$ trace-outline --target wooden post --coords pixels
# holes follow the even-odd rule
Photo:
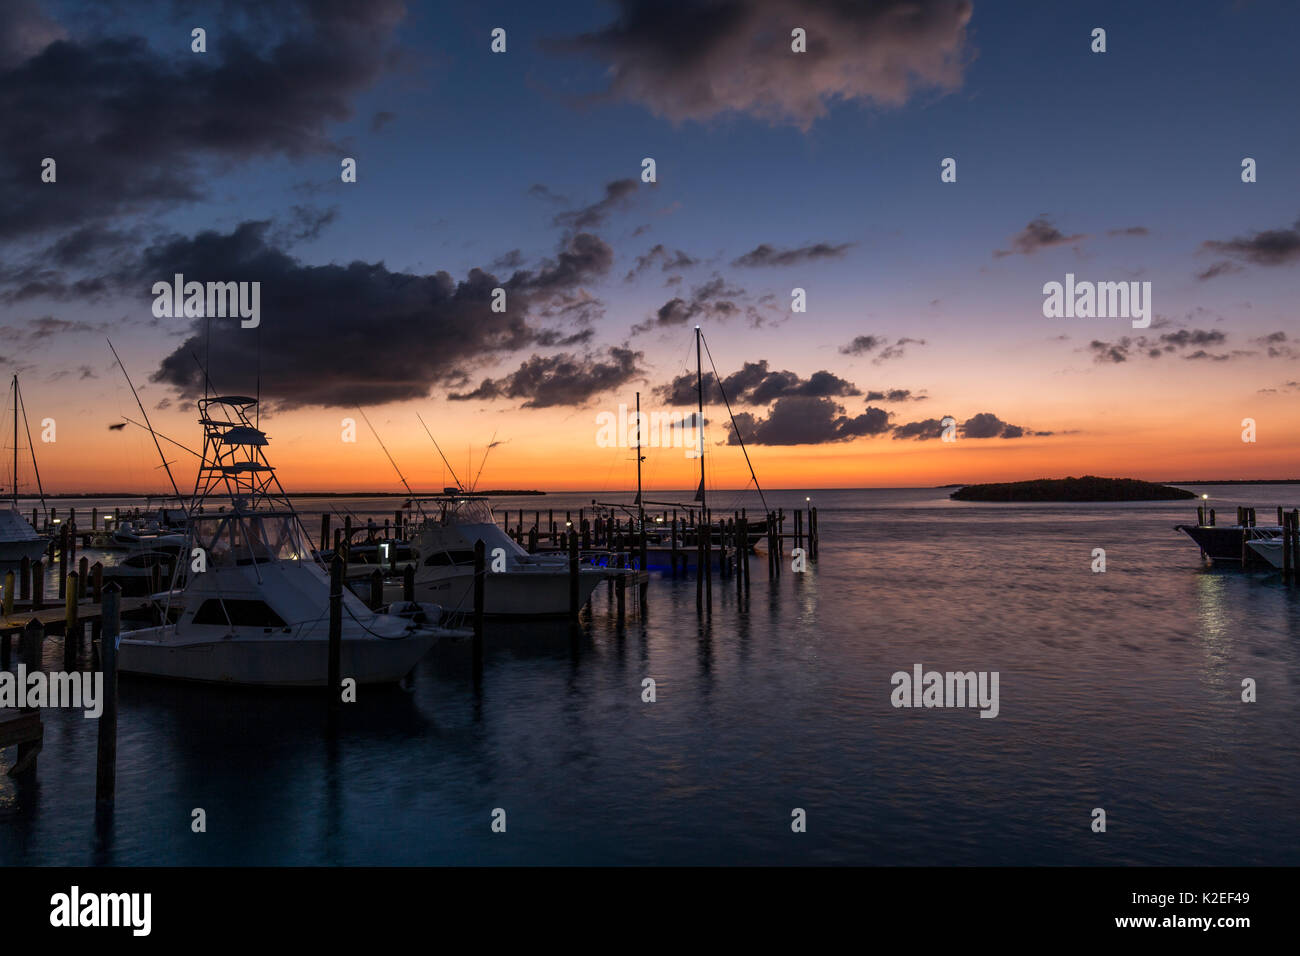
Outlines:
[[[530,554],[536,553],[538,545],[538,527],[535,525],[529,529],[528,536],[528,544],[527,549]]]
[[[15,575],[12,570],[5,574],[4,583],[4,589],[2,611],[4,617],[8,617],[13,613],[14,601]]]
[[[29,672],[42,670],[42,650],[44,630],[39,621],[32,619],[27,622],[20,639],[20,647],[23,660]]]
[[[342,557],[336,553],[330,564],[329,626],[327,688],[329,707],[330,711],[336,711],[341,703],[341,666],[342,612],[344,565]]]
[[[396,574],[397,570],[398,540],[395,536],[394,538],[389,539],[388,544],[390,551],[390,572]]]
[[[393,528],[393,536],[398,539],[404,539],[404,516],[402,511],[399,509],[394,511]]]
[[[475,680],[481,679],[483,666],[484,619],[485,611],[485,585],[487,572],[486,549],[484,540],[480,539],[475,542],[474,553],[474,589],[473,626],[473,669]]]
[[[1293,533],[1289,512],[1282,514],[1282,549],[1283,553],[1282,578],[1284,584],[1290,584],[1292,576],[1291,549],[1291,540]]]
[[[103,710],[99,718],[97,755],[96,800],[98,804],[112,804],[115,798],[117,731],[117,703],[118,693],[117,644],[120,631],[120,586],[112,581],[104,590],[101,635],[101,668],[103,675]]]
[[[24,554],[19,566],[19,597],[23,600],[28,600],[31,596],[31,561],[29,557]]]
[[[330,545],[330,530],[331,516],[329,512],[324,512],[321,516],[321,529],[319,550],[324,551],[328,549]]]
[[[1294,584],[1300,585],[1300,510],[1291,510],[1291,523],[1292,531],[1291,546],[1292,580]]]
[[[92,507],[91,516],[91,530],[94,531],[98,530],[98,507]]]
[[[92,580],[92,597],[93,603],[98,604],[102,603],[103,583],[103,566],[101,562],[96,562],[90,569]]]
[[[370,577],[370,606],[372,610],[376,610],[383,605],[384,589],[384,579],[383,572],[377,567],[372,573]]]
[[[78,599],[85,598],[89,581],[89,569],[88,558],[83,555],[80,559],[78,565]]]
[[[65,522],[60,528],[57,574],[58,580],[58,595],[61,600],[65,597],[67,566],[69,527]]]
[[[816,507],[810,508],[811,536],[811,556],[814,560],[818,558],[819,545],[818,513]]]
[[[639,586],[638,598],[642,615],[644,613],[647,601],[649,576],[648,567],[648,544],[644,519],[641,524],[640,539]]]
[[[414,585],[415,577],[415,565],[408,565],[403,571],[403,601],[411,602],[415,600],[415,589]]]
[[[571,620],[577,620],[579,615],[579,570],[578,535],[576,529],[570,528],[569,535],[569,614]]]
[[[78,609],[79,577],[76,571],[69,573],[66,589],[64,632],[64,671],[72,671],[75,666],[76,654],[79,648],[80,625],[78,619]]]
[[[44,606],[44,590],[45,576],[43,563],[38,560],[30,564],[31,574],[31,597],[33,610],[41,610]]]
[[[1214,508],[1209,508],[1209,526],[1212,527],[1216,526],[1216,513]]]

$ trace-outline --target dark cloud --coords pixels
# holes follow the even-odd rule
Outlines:
[[[1238,261],[1261,266],[1279,266],[1300,262],[1300,219],[1292,228],[1267,230],[1245,238],[1239,237],[1225,241],[1209,240],[1201,244],[1201,250],[1211,251]],[[1197,275],[1202,279],[1213,277],[1208,273],[1219,274],[1224,270],[1215,273],[1216,265]]]
[[[732,111],[745,112],[776,123],[789,123],[806,130],[835,100],[856,101],[884,107],[902,106],[918,89],[956,89],[968,58],[965,29],[973,11],[968,0],[877,0],[869,3],[793,0],[684,0],[666,7],[654,0],[620,0],[617,20],[601,30],[547,44],[553,49],[584,52],[607,64],[610,84],[599,98],[632,100],[671,120],[703,120]],[[791,30],[796,24],[807,31],[807,53],[791,52]]]
[[[1045,217],[1040,216],[1030,222],[1018,233],[1011,238],[1011,250],[996,250],[993,254],[995,259],[1016,254],[1031,255],[1043,249],[1072,244],[1087,238],[1086,234],[1065,235]]]
[[[737,405],[764,406],[785,397],[829,398],[858,396],[862,393],[854,384],[825,370],[817,371],[805,380],[792,371],[771,371],[767,359],[756,362],[746,362],[740,370],[722,380],[722,387],[729,402]],[[696,377],[694,373],[683,373],[667,385],[655,389],[661,400],[670,405],[693,405],[697,402]],[[706,403],[721,400],[715,377],[709,373],[703,376],[704,398]]]
[[[635,266],[627,273],[625,280],[630,281],[638,275],[658,264],[661,272],[670,272],[674,270],[689,268],[698,265],[699,261],[681,250],[670,251],[662,244],[657,244],[645,254],[637,257]]]
[[[889,402],[920,401],[926,400],[928,396],[917,394],[913,394],[911,390],[905,389],[892,389],[885,391],[868,391],[865,396],[866,402],[879,401]]]
[[[907,338],[900,338],[892,345],[886,347],[873,359],[873,363],[878,365],[891,360],[904,357],[908,345],[926,345],[926,340]]]
[[[850,440],[857,437],[880,435],[889,431],[889,413],[881,409],[868,407],[863,414],[853,417],[845,416],[843,407],[829,398],[791,395],[777,400],[765,418],[758,418],[746,411],[735,414],[735,426],[728,438],[728,444],[738,444],[737,431],[746,444],[763,445],[779,445],[823,444]]]
[[[880,349],[873,359],[873,365],[904,357],[907,345],[926,345],[925,340],[904,337],[898,339],[891,345],[887,338],[871,335],[859,335],[847,344],[839,347],[840,354],[852,356],[865,355]]]
[[[651,317],[633,326],[631,332],[635,335],[661,328],[681,326],[704,318],[727,319],[740,315],[746,311],[736,299],[745,295],[745,289],[729,288],[721,277],[715,275],[712,279],[693,290],[688,298],[675,297],[664,304]]]
[[[1300,358],[1300,351],[1290,344],[1287,334],[1281,330],[1265,336],[1259,337],[1253,340],[1254,344],[1264,347],[1269,358],[1293,359]]]
[[[604,198],[592,204],[578,209],[559,212],[554,218],[554,224],[574,229],[589,229],[601,225],[615,209],[626,206],[638,188],[638,179],[628,178],[606,183]]]
[[[825,259],[840,258],[855,243],[832,244],[825,241],[791,249],[779,249],[764,243],[734,260],[731,265],[740,267],[787,266]]]
[[[982,411],[956,426],[956,433],[960,438],[977,440],[994,438],[1013,439],[1028,435],[1049,436],[1052,432],[1037,432],[1004,421],[992,413]],[[893,439],[898,440],[914,440],[921,441],[941,439],[944,431],[943,419],[930,418],[897,426],[893,431]]]
[[[846,345],[839,347],[839,353],[846,355],[860,355],[868,353],[881,346],[886,344],[887,340],[877,336],[867,335],[859,335]]]
[[[604,359],[591,355],[580,356],[567,354],[543,357],[535,355],[521,363],[517,370],[499,379],[485,379],[471,392],[449,394],[448,399],[455,401],[505,399],[525,399],[522,406],[534,408],[583,405],[601,393],[626,386],[630,380],[643,373],[638,364],[644,353],[625,348],[610,347]]]
[[[533,270],[520,270],[504,280],[475,267],[459,282],[446,272],[423,274],[393,272],[380,263],[353,262],[346,265],[306,265],[268,242],[268,223],[245,222],[226,235],[209,230],[192,237],[175,237],[148,249],[140,261],[112,279],[118,288],[132,290],[144,312],[152,305],[151,284],[181,272],[188,281],[257,281],[261,283],[261,326],[243,330],[236,319],[162,319],[190,330],[187,339],[165,358],[152,378],[191,398],[203,391],[203,376],[193,357],[210,355],[210,375],[219,388],[242,392],[255,388],[260,367],[262,395],[278,407],[371,405],[426,396],[431,389],[463,386],[469,370],[531,347],[586,341],[590,335],[539,328],[530,319],[571,299],[588,282],[608,271],[613,253],[599,237],[581,233],[569,239],[555,256]],[[491,311],[492,289],[499,286],[507,291],[507,312]]]
[[[20,324],[0,326],[0,341],[4,342],[7,350],[11,346],[16,352],[37,348],[56,338],[68,335],[81,335],[94,334],[97,340],[107,326],[98,323],[94,324],[79,320],[68,320],[46,315]]]
[[[1227,335],[1220,330],[1180,329],[1157,337],[1141,336],[1133,337],[1125,336],[1113,342],[1092,340],[1087,347],[1097,364],[1118,364],[1143,354],[1152,359],[1157,359],[1165,355],[1182,352],[1185,359],[1212,359],[1221,361],[1253,354],[1249,352],[1239,351],[1228,353],[1212,354],[1204,350],[1205,346],[1223,346],[1227,341]],[[1188,349],[1198,349],[1189,354]]]
[[[322,2],[285,6],[273,35],[226,33],[203,56],[162,56],[142,38],[96,35],[86,40],[48,39],[59,32],[33,26],[29,4],[1,5],[0,39],[0,113],[6,120],[0,143],[0,239],[11,239],[44,230],[77,226],[202,198],[209,168],[268,155],[298,156],[339,149],[328,137],[328,127],[353,115],[352,98],[372,84],[386,66],[392,31],[405,12],[401,0],[378,0],[366,3]],[[40,159],[46,155],[58,161],[56,185],[40,183]],[[20,11],[18,36],[14,35],[14,8]]]

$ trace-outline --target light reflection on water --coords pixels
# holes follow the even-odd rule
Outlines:
[[[714,613],[703,624],[696,616],[693,578],[655,580],[647,616],[618,626],[606,588],[597,589],[590,617],[575,635],[565,623],[490,624],[482,690],[474,692],[468,645],[439,647],[422,661],[405,687],[363,690],[360,702],[345,708],[336,740],[325,734],[325,707],[312,693],[281,694],[123,680],[117,811],[108,838],[97,844],[93,828],[94,724],[68,712],[47,714],[46,744],[34,788],[0,776],[0,862],[145,864],[715,863],[1032,864],[1097,863],[1217,864],[1300,862],[1294,795],[1300,782],[1300,599],[1270,574],[1200,569],[1194,544],[1170,528],[1194,511],[1195,503],[1094,506],[971,506],[949,502],[941,491],[811,492],[821,512],[821,561],[769,583],[765,558],[753,559],[750,594],[714,577]],[[931,670],[999,670],[1002,713],[992,721],[967,711],[893,709],[889,676],[918,662]],[[1266,508],[1279,493],[1267,488],[1215,489],[1220,514],[1239,503]],[[580,507],[591,494],[521,500],[526,512]],[[1240,703],[1242,678],[1257,680],[1259,703]],[[1090,832],[1091,809],[1107,808],[1108,833]],[[790,811],[808,810],[808,833],[790,833]],[[194,807],[207,810],[208,834],[189,832]],[[507,809],[507,834],[490,833],[491,810]],[[1107,573],[1090,572],[1092,548],[1107,548]],[[641,680],[657,681],[657,703],[643,704]],[[768,496],[793,507],[805,492]],[[50,640],[46,664],[55,667],[62,650]],[[394,507],[385,501],[367,505],[380,519]]]

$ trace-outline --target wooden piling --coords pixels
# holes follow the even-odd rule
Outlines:
[[[1292,531],[1291,546],[1291,561],[1293,573],[1292,580],[1294,584],[1300,585],[1300,510],[1292,510],[1290,514]]]
[[[97,562],[91,567],[90,571],[92,582],[92,601],[96,604],[101,604],[103,591],[103,566],[101,562]]]
[[[44,606],[44,591],[45,575],[43,563],[38,560],[30,564],[31,580],[30,591],[33,610],[41,610]]]
[[[818,558],[819,546],[818,512],[816,507],[810,508],[811,536],[811,556],[814,560]]]
[[[336,553],[330,563],[329,624],[328,653],[327,691],[330,710],[335,710],[341,705],[341,661],[342,615],[344,564],[342,557]]]
[[[330,530],[331,516],[329,511],[321,514],[321,529],[319,550],[323,551],[328,550],[331,542],[330,535]]]
[[[58,597],[62,600],[65,596],[67,567],[67,553],[69,533],[69,526],[65,523],[60,526],[59,545],[57,560]]]
[[[415,569],[414,565],[408,565],[403,571],[403,601],[411,602],[415,600]]]
[[[80,624],[78,620],[79,577],[76,571],[69,573],[66,588],[64,630],[64,671],[72,671],[75,667],[76,654],[79,649]]]
[[[645,524],[643,519],[640,533],[639,578],[639,591],[638,596],[639,606],[643,615],[647,604],[649,579],[648,568],[648,548]]]
[[[578,536],[576,531],[570,527],[568,535],[569,573],[569,614],[571,620],[577,620],[579,615],[579,563]]]
[[[117,734],[118,671],[117,666],[118,636],[120,632],[120,586],[112,581],[104,590],[100,648],[100,667],[103,674],[103,709],[99,718],[96,775],[96,803],[101,804],[112,804],[115,798]]]
[[[89,581],[89,565],[87,557],[83,556],[79,559],[78,568],[78,599],[85,599]]]
[[[485,588],[487,569],[485,543],[480,539],[475,542],[474,553],[473,644],[473,667],[475,680],[481,679],[483,667],[484,618],[485,612]]]
[[[91,514],[91,530],[94,531],[98,530],[98,507],[92,507]]]
[[[31,596],[31,561],[29,557],[24,554],[19,566],[19,597],[23,600],[29,600]]]
[[[15,573],[11,570],[5,574],[4,581],[4,585],[3,604],[0,609],[4,617],[9,617],[13,612],[14,603]]]
[[[382,571],[378,567],[372,571],[370,578],[370,592],[369,605],[372,610],[376,610],[383,605],[384,591],[384,576]]]

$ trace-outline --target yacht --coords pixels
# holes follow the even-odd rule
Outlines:
[[[485,497],[453,493],[414,502],[424,514],[411,541],[415,564],[415,599],[435,602],[446,608],[463,612],[473,610],[474,550],[476,541],[483,540],[488,571],[484,585],[484,614],[498,616],[546,616],[568,614],[570,607],[568,556],[529,554],[500,528]],[[579,568],[579,606],[585,605],[595,588],[610,572],[594,567]],[[505,561],[503,570],[492,570],[494,561]]]
[[[175,679],[262,686],[323,686],[327,683],[331,581],[264,453],[267,437],[249,418],[257,400],[238,395],[199,400],[204,448],[188,519],[185,549],[169,591],[152,597],[160,624],[121,634],[117,667],[123,672]],[[442,638],[468,636],[470,632],[442,627],[443,609],[427,603],[381,611],[371,610],[347,589],[342,588],[341,676],[361,684],[399,681]],[[218,495],[230,498],[223,511],[207,508]]]

